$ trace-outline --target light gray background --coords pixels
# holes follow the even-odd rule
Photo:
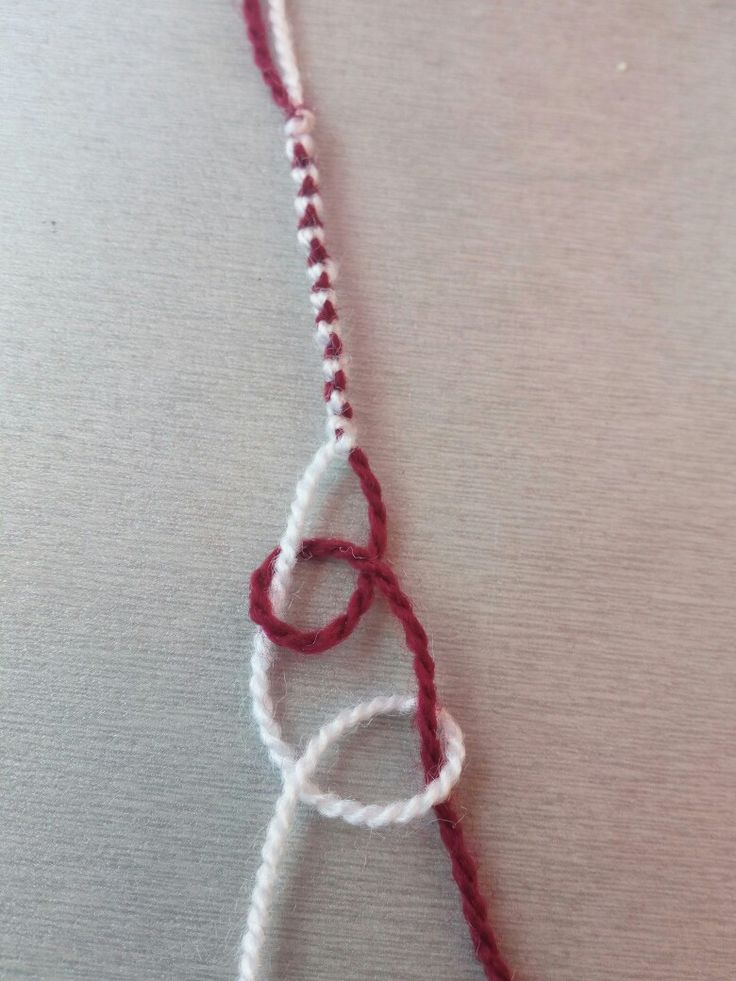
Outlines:
[[[432,636],[441,692],[465,729],[470,757],[461,793],[501,940],[520,981],[731,981],[735,962],[736,512],[736,193],[736,5],[702,0],[422,3],[305,1],[292,4],[309,93],[319,108],[325,198],[353,364],[352,400],[391,511],[391,554]],[[243,696],[252,631],[245,614],[247,574],[277,539],[295,478],[321,435],[320,379],[277,114],[252,66],[234,2],[175,0],[128,4],[3,0],[0,165],[2,224],[2,633],[0,839],[0,976],[55,980],[230,979],[257,854],[279,784],[258,743]],[[478,979],[434,824],[371,836],[302,813],[280,892],[270,956],[272,979]],[[289,732],[298,739],[357,697],[410,683],[408,661],[392,624],[377,609],[343,649],[303,666],[286,657],[282,685]],[[418,783],[411,728],[386,721],[355,737],[321,774],[328,785],[379,800]],[[351,578],[343,569],[301,575],[295,619],[315,622],[345,601]],[[362,533],[356,496],[348,506],[329,505],[330,528]]]

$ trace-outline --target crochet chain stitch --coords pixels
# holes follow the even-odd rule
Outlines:
[[[250,616],[257,626],[251,663],[250,692],[261,739],[282,776],[282,790],[265,837],[240,952],[239,981],[256,981],[261,975],[261,964],[278,867],[299,800],[325,815],[368,828],[407,823],[434,809],[477,957],[490,981],[511,981],[511,972],[498,949],[479,882],[476,862],[467,846],[457,809],[451,798],[464,762],[463,734],[446,709],[439,708],[427,635],[391,566],[383,559],[387,543],[387,517],[380,486],[364,451],[358,447],[352,408],[346,398],[347,378],[334,284],[335,267],[327,251],[313,135],[315,116],[303,103],[302,87],[284,0],[268,0],[271,36],[279,67],[274,62],[259,0],[243,0],[243,12],[255,62],[276,103],[286,113],[286,149],[297,191],[298,241],[306,253],[317,336],[323,348],[324,398],[327,414],[327,437],[298,481],[285,530],[278,545],[251,575]],[[311,739],[301,757],[284,739],[271,696],[269,678],[278,646],[309,656],[326,652],[346,639],[380,593],[403,628],[417,682],[417,694],[380,696],[340,713]],[[323,752],[344,734],[376,716],[391,713],[414,714],[425,778],[425,789],[409,798],[384,805],[364,804],[322,791],[311,779]],[[344,611],[320,629],[301,630],[283,621],[295,565],[300,559],[344,561],[357,571],[357,583]],[[355,474],[368,507],[369,541],[364,546],[337,538],[304,538],[305,526],[319,482],[330,467],[347,465]]]

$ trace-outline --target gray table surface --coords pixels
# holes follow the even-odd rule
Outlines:
[[[521,981],[733,981],[736,959],[736,662],[736,193],[736,5],[702,0],[409,3],[308,0],[293,5],[308,89],[319,110],[324,193],[353,365],[352,400],[391,512],[391,555],[430,632],[442,696],[465,729],[469,758],[461,796],[503,946]],[[294,481],[321,435],[320,383],[278,119],[251,64],[235,3],[227,0],[162,0],[148,5],[2,0],[1,345],[0,977],[58,981],[232,978],[247,899],[278,782],[257,740],[245,695],[251,628],[245,613],[247,575],[279,536]],[[275,981],[479,978],[434,824],[370,835],[302,812],[282,881],[268,958]],[[279,675],[288,732],[300,741],[342,705],[411,683],[408,659],[385,612],[376,610],[344,648],[304,665],[287,656]],[[408,725],[387,721],[353,738],[320,772],[327,786],[379,800],[418,785],[416,741]],[[294,618],[316,621],[345,601],[351,578],[343,569],[301,572]],[[328,506],[325,527],[362,534],[356,494]]]

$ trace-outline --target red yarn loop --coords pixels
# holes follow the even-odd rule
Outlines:
[[[386,511],[382,499],[380,485],[372,471],[364,452],[356,448],[350,452],[349,462],[358,479],[368,505],[370,532],[369,544],[364,547],[342,539],[316,538],[303,541],[299,554],[300,559],[312,558],[317,560],[334,559],[346,562],[358,571],[357,583],[344,611],[321,629],[300,630],[275,616],[270,596],[270,588],[274,572],[274,564],[280,550],[275,548],[252,574],[249,612],[252,620],[259,625],[275,644],[306,655],[323,653],[339,644],[352,633],[360,619],[370,607],[374,596],[374,582],[379,581],[385,593],[389,581],[398,589],[398,584],[391,569],[381,561],[386,545]]]
[[[300,630],[286,623],[275,615],[269,593],[274,571],[274,563],[280,549],[274,549],[252,575],[251,583],[250,615],[252,620],[260,626],[271,640],[278,645],[306,655],[312,655],[322,653],[342,642],[352,633],[359,620],[369,608],[373,600],[374,593],[371,557],[367,551],[358,548],[348,541],[324,539],[313,539],[304,541],[298,557],[302,559],[322,559],[331,558],[345,561],[359,570],[356,587],[346,605],[346,609],[323,628]]]

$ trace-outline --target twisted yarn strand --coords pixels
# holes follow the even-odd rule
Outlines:
[[[291,27],[286,11],[285,0],[270,0],[268,10],[274,47],[276,52],[283,81],[293,106],[300,106],[303,101],[301,79],[294,48]]]
[[[287,90],[282,81],[278,70],[273,62],[269,46],[265,25],[262,17],[260,0],[243,0],[243,12],[249,39],[252,45],[254,61],[256,65],[261,71],[264,81],[271,91],[273,99],[280,108],[287,111],[293,107]]]
[[[273,43],[280,69],[274,65],[258,0],[244,0],[243,11],[256,63],[276,103],[286,114],[286,151],[296,185],[297,239],[306,256],[317,339],[322,347],[327,437],[298,481],[284,533],[278,545],[252,574],[249,612],[257,628],[251,660],[250,692],[261,739],[282,776],[282,789],[265,837],[240,952],[239,981],[256,981],[261,975],[261,962],[279,866],[298,802],[303,802],[325,816],[368,828],[407,823],[434,809],[475,950],[488,980],[511,981],[511,974],[498,949],[479,884],[476,863],[465,842],[460,819],[451,797],[465,760],[462,732],[447,711],[439,708],[427,635],[393,569],[383,558],[387,543],[387,516],[380,485],[363,450],[358,447],[352,408],[346,397],[347,375],[335,287],[335,266],[327,250],[313,132],[315,117],[303,104],[302,87],[284,0],[268,0]],[[371,606],[377,591],[384,596],[392,613],[401,623],[417,683],[416,695],[388,694],[345,710],[323,725],[300,755],[283,737],[270,690],[270,673],[279,646],[310,657],[332,649],[348,637]],[[414,714],[425,778],[425,788],[407,799],[383,804],[366,804],[322,791],[311,779],[324,752],[348,732],[382,714]],[[344,561],[357,571],[356,586],[343,611],[321,628],[299,629],[283,621],[296,562],[303,559]],[[320,482],[329,468],[347,465],[354,471],[367,504],[369,536],[366,546],[337,538],[304,538],[306,523]]]

